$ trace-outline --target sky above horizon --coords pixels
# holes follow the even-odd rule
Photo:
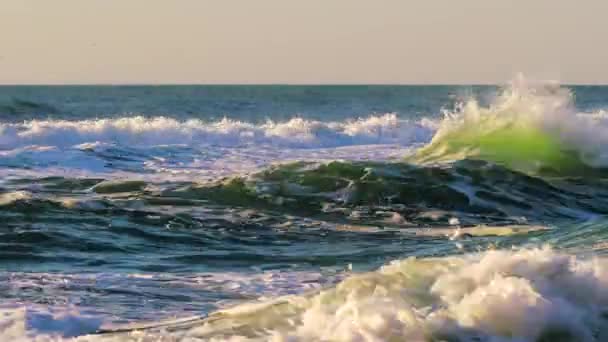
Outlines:
[[[574,84],[608,83],[608,45],[605,38],[608,33],[608,1],[513,0],[508,1],[469,0],[455,1],[433,0],[318,0],[296,1],[274,0],[86,0],[0,0],[0,84],[163,84],[199,84],[221,83],[242,84],[276,83],[305,84],[339,83],[442,84],[503,83],[520,72],[533,79],[548,79]]]

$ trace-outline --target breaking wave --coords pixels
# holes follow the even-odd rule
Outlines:
[[[195,119],[181,121],[166,117],[147,118],[142,116],[126,117],[122,118],[74,121],[60,120],[34,120],[21,123],[0,123],[0,147],[7,148],[35,145],[67,147],[87,143],[99,142],[126,145],[207,144],[219,146],[238,146],[246,144],[266,144],[284,147],[332,147],[371,144],[409,144],[428,141],[433,134],[435,123],[431,120],[412,121],[399,119],[396,114],[386,114],[342,122],[324,122],[295,118],[285,122],[270,121],[260,125],[227,119],[215,122],[206,122]]]
[[[508,87],[487,107],[482,106],[474,99],[461,104],[453,111],[446,111],[445,116],[431,142],[419,150],[409,160],[420,163],[444,162],[469,158],[482,159],[499,163],[514,169],[529,172],[548,171],[562,173],[579,172],[589,168],[604,167],[608,165],[608,119],[604,112],[590,113],[578,113],[574,106],[574,96],[568,89],[549,84],[531,84],[521,78]]]
[[[578,258],[546,247],[533,249],[493,250],[461,256],[421,259],[412,258],[395,261],[375,271],[351,276],[334,286],[300,295],[291,295],[241,305],[218,311],[205,318],[162,322],[134,330],[130,328],[104,329],[103,333],[83,336],[74,341],[269,341],[379,341],[390,340],[425,341],[520,341],[525,342],[554,341],[602,341],[608,338],[606,311],[608,307],[608,264],[604,258]],[[44,318],[34,322],[55,333],[33,337],[36,341],[57,340],[75,331],[91,333],[99,327],[100,322],[82,315],[38,315]],[[6,338],[29,340],[25,328],[26,315],[20,310],[0,320]]]
[[[213,314],[205,323],[187,329],[183,336],[226,338],[237,336],[243,339],[257,338],[261,340],[290,341],[372,341],[379,340],[436,341],[599,341],[608,338],[606,311],[608,307],[608,265],[605,259],[586,260],[544,248],[507,251],[489,251],[470,255],[431,259],[408,259],[396,261],[375,272],[352,276],[335,287],[308,295],[283,297],[267,303],[240,306]]]

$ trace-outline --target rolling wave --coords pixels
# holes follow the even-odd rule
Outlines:
[[[179,181],[162,183],[123,179],[49,177],[45,178],[4,180],[0,192],[0,219],[4,224],[0,234],[3,246],[0,257],[3,262],[18,262],[32,270],[47,272],[46,264],[60,263],[74,271],[93,267],[110,270],[123,267],[130,267],[145,272],[221,270],[226,267],[246,270],[256,264],[283,267],[296,264],[320,267],[352,263],[368,267],[376,267],[390,260],[408,255],[424,257],[475,251],[486,244],[506,246],[519,245],[531,239],[570,249],[582,249],[605,240],[604,224],[608,209],[608,189],[602,179],[561,178],[544,180],[485,161],[463,160],[448,165],[419,166],[396,162],[300,162],[275,166],[249,176],[228,177],[204,182]],[[599,245],[594,250],[599,251],[607,249]],[[594,226],[581,224],[595,221]]]
[[[456,217],[461,224],[514,224],[522,221],[541,222],[549,220],[583,220],[608,213],[608,203],[604,199],[608,192],[602,180],[573,178],[541,179],[488,162],[477,160],[462,160],[446,166],[418,166],[401,163],[347,162],[313,163],[302,162],[275,166],[247,177],[236,177],[195,185],[164,190],[159,196],[201,199],[225,205],[238,206],[295,213],[304,216],[322,217],[383,226],[408,226],[447,225]]]
[[[51,114],[60,112],[58,109],[48,104],[17,98],[13,98],[8,101],[0,102],[0,117],[10,119],[18,118],[23,119],[31,116],[38,115]]]

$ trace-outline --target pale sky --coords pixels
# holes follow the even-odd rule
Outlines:
[[[608,0],[247,0],[0,0],[0,84],[131,83],[313,83],[502,83],[521,71],[530,78],[558,80],[567,83],[608,83]]]

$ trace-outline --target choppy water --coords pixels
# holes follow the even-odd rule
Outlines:
[[[220,86],[140,87],[0,87],[0,340],[181,341],[240,339],[305,341],[388,340],[429,341],[602,341],[608,339],[608,260],[604,258],[608,245],[608,114],[608,88],[532,84],[520,78],[507,87],[412,87],[382,86],[358,87]]]

